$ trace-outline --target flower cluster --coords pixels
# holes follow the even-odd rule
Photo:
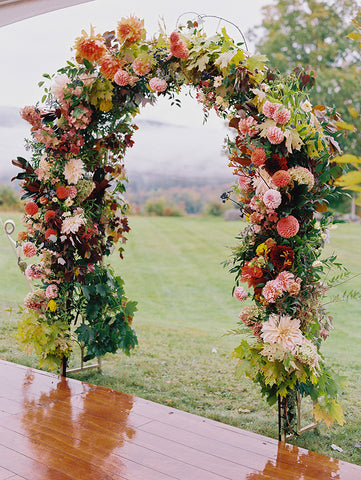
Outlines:
[[[230,126],[235,129],[235,137],[228,139],[229,160],[237,179],[234,189],[238,203],[248,222],[248,226],[240,234],[241,243],[233,255],[231,272],[236,273],[237,285],[233,295],[240,301],[251,297],[256,306],[245,305],[238,317],[246,332],[252,333],[253,341],[243,341],[234,354],[241,362],[248,361],[251,368],[243,370],[261,386],[271,402],[295,389],[312,392],[312,397],[324,396],[327,402],[335,404],[335,383],[327,392],[321,387],[325,378],[332,378],[319,352],[321,340],[327,337],[331,326],[331,321],[321,304],[324,293],[320,276],[324,263],[318,261],[324,242],[328,220],[326,215],[319,225],[315,219],[315,212],[324,210],[326,196],[335,191],[327,182],[332,182],[330,162],[332,155],[331,143],[336,141],[319,123],[308,101],[306,92],[300,92],[293,76],[282,78],[282,89],[277,80],[250,86],[236,112],[228,115]],[[240,287],[241,283],[247,284],[250,292]]]
[[[184,84],[195,89],[197,102],[201,102],[206,118],[211,108],[235,130],[234,138],[228,138],[229,164],[237,178],[235,194],[250,225],[239,235],[243,243],[235,250],[232,271],[238,275],[234,296],[241,302],[252,296],[255,306],[245,305],[240,314],[240,321],[252,332],[256,344],[246,342],[235,354],[241,359],[252,357],[258,368],[249,373],[269,396],[285,395],[303,381],[314,397],[327,393],[320,390],[314,375],[322,376],[326,371],[318,353],[319,339],[325,337],[331,325],[320,304],[322,293],[317,267],[313,266],[322,249],[325,223],[318,229],[313,217],[316,210],[324,208],[325,198],[330,191],[329,146],[336,143],[324,130],[309,104],[307,94],[300,90],[297,75],[281,80],[266,70],[264,56],[258,55],[252,57],[230,38],[225,30],[210,38],[195,24],[188,22],[189,30],[182,28],[166,37],[163,33],[147,42],[143,21],[133,16],[119,20],[116,30],[102,35],[83,31],[74,43],[75,59],[53,76],[51,89],[47,88],[43,107],[24,107],[21,115],[31,124],[33,157],[31,162],[19,157],[14,163],[25,171],[18,175],[25,199],[25,229],[17,237],[25,257],[39,257],[39,265],[31,264],[26,270],[26,276],[42,284],[25,300],[26,308],[42,322],[70,327],[81,314],[87,326],[77,328],[78,338],[84,341],[90,356],[116,350],[120,345],[126,352],[136,343],[130,326],[134,307],[122,294],[113,295],[107,290],[110,284],[119,292],[122,286],[103,265],[103,257],[110,254],[116,242],[123,244],[129,228],[126,217],[127,206],[123,197],[126,180],[123,161],[126,150],[133,145],[134,119],[140,107],[153,102],[161,95],[172,99]],[[99,318],[93,318],[89,302],[99,302]],[[286,382],[281,368],[287,369],[291,379]],[[59,332],[62,343],[71,330]],[[110,338],[113,342],[110,350],[105,350]],[[238,283],[247,284],[250,292]]]

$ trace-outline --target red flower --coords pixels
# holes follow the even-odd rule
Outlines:
[[[45,222],[49,222],[50,219],[56,216],[56,212],[53,210],[49,210],[45,213],[44,218]]]
[[[25,204],[24,209],[26,213],[26,214],[31,215],[35,215],[38,211],[39,209],[36,203],[32,201],[30,201]]]
[[[270,253],[270,261],[278,271],[287,270],[291,268],[294,262],[294,252],[289,246],[283,245],[277,245],[273,247]]]
[[[55,230],[50,228],[46,230],[45,235],[45,239],[47,239],[51,236],[53,235],[56,236],[58,235],[58,232]]]
[[[241,276],[240,280],[243,282],[247,282],[249,287],[253,286],[255,285],[254,280],[254,279],[258,279],[262,278],[263,274],[263,272],[261,268],[256,265],[254,265],[250,262],[247,262],[241,269]],[[260,281],[256,281],[256,286],[259,282]]]
[[[67,198],[68,195],[67,188],[63,186],[59,186],[56,190],[56,194],[59,199],[63,199]]]
[[[281,170],[288,170],[287,162],[286,158],[277,154],[275,154],[270,157],[271,158],[267,158],[264,164],[264,167],[268,174],[272,176],[278,171]]]

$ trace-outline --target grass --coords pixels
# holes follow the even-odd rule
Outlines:
[[[128,297],[139,301],[139,309],[134,323],[139,339],[139,347],[130,358],[120,355],[107,355],[103,361],[103,374],[88,372],[74,374],[76,378],[115,389],[273,437],[277,436],[276,408],[269,407],[254,384],[246,378],[238,379],[234,377],[234,363],[229,355],[241,339],[235,336],[224,336],[225,331],[235,327],[239,305],[230,295],[233,280],[220,263],[230,254],[227,247],[235,244],[234,238],[240,227],[236,222],[226,222],[218,218],[151,218],[133,217],[131,221],[132,231],[126,248],[126,258],[123,262],[114,254],[110,262],[125,280]],[[361,450],[354,446],[361,438],[361,366],[359,361],[361,338],[358,302],[329,305],[334,318],[335,330],[324,345],[323,350],[330,364],[340,373],[349,377],[349,383],[341,399],[347,423],[342,427],[320,428],[318,432],[309,432],[291,442],[297,445],[361,465]],[[0,327],[0,357],[15,362],[37,367],[36,358],[22,354],[11,336],[16,330],[16,306],[27,292],[26,284],[17,268],[5,235],[0,237],[0,259],[5,268],[0,276],[2,319]],[[356,273],[361,272],[360,241],[361,225],[342,225],[334,232],[326,253],[336,252],[342,262]],[[361,289],[361,277],[356,277],[349,285],[354,289]],[[337,453],[331,449],[333,443],[345,450]],[[12,312],[5,311],[9,306],[13,308]],[[305,410],[310,411],[306,401]]]

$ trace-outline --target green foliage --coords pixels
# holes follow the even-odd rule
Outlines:
[[[277,68],[282,72],[289,72],[300,65],[312,72],[316,72],[316,87],[309,93],[313,104],[335,105],[345,122],[353,124],[360,131],[361,119],[357,112],[361,112],[360,76],[361,72],[361,53],[355,49],[351,39],[346,37],[352,30],[351,21],[358,9],[358,3],[354,0],[333,0],[329,2],[314,0],[277,0],[274,4],[263,7],[262,33],[258,40],[258,49],[267,56],[272,66]],[[356,138],[354,133],[350,133],[347,139],[342,139],[341,146],[347,151],[361,152],[361,141]]]
[[[115,253],[109,261],[125,280],[130,298],[139,298],[137,318],[137,335],[141,340],[131,357],[119,354],[105,356],[102,361],[102,375],[93,370],[72,374],[77,379],[100,385],[209,418],[272,438],[277,438],[276,408],[268,406],[258,387],[245,376],[239,379],[234,376],[235,362],[230,360],[230,353],[239,342],[239,337],[222,334],[232,328],[239,309],[239,302],[231,298],[232,279],[226,275],[220,263],[227,254],[227,246],[240,228],[239,222],[225,222],[221,217],[206,217],[194,218],[130,217],[132,231],[126,258],[122,262]],[[340,399],[345,415],[345,424],[341,427],[336,425],[327,430],[325,425],[320,424],[319,433],[312,431],[292,440],[294,445],[353,463],[361,464],[361,450],[353,446],[358,442],[361,428],[361,394],[359,353],[361,338],[359,326],[359,303],[354,302],[330,304],[335,330],[321,349],[334,370],[349,377],[349,382]],[[21,351],[13,337],[16,327],[16,303],[21,301],[27,291],[27,287],[9,250],[7,239],[4,235],[0,237],[0,261],[4,268],[0,272],[0,306],[2,310],[0,326],[0,358],[38,368],[39,364],[34,355],[28,356]],[[326,256],[336,252],[340,260],[354,272],[361,272],[361,257],[359,253],[360,224],[340,224],[332,233]],[[311,423],[312,402],[305,399],[302,403],[302,426]],[[69,360],[69,368],[78,366],[78,355],[76,347]],[[361,291],[361,277],[355,277],[350,285]],[[332,451],[331,443],[343,447],[343,452]],[[20,222],[20,215],[12,216],[17,226]],[[14,308],[12,314],[4,310],[11,304]],[[342,291],[344,286],[338,286],[335,291]],[[211,353],[214,347],[218,353]],[[224,281],[219,281],[223,274]]]
[[[42,321],[38,313],[33,310],[24,310],[22,314],[22,321],[19,322],[18,330],[16,336],[17,339],[27,353],[28,354],[34,352],[38,355],[40,366],[53,370],[59,367],[63,356],[68,357],[71,351],[70,340],[68,329],[68,324],[61,321],[47,322]]]
[[[204,210],[204,214],[206,215],[217,216],[221,216],[229,207],[220,201],[216,202],[216,201],[212,202],[211,202],[205,206]]]
[[[137,337],[130,325],[136,309],[136,302],[131,302],[124,296],[123,281],[119,276],[114,276],[111,270],[103,266],[96,265],[93,272],[88,272],[85,278],[86,283],[77,285],[82,294],[78,299],[81,305],[78,311],[86,320],[77,327],[76,331],[79,341],[85,345],[86,351],[85,361],[104,355],[109,352],[114,353],[120,348],[127,356],[137,344]]]
[[[149,199],[146,203],[144,209],[147,215],[154,216],[182,216],[182,213],[179,208],[170,203],[164,198],[159,198],[153,200]]]
[[[20,197],[17,191],[9,185],[4,184],[0,186],[0,210],[8,210],[12,211],[16,210],[20,211],[22,208],[22,202],[20,201]]]

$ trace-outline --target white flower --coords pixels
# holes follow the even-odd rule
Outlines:
[[[312,104],[307,100],[305,101],[300,105],[302,110],[306,112],[310,112],[312,109]]]
[[[80,215],[76,215],[64,218],[61,229],[61,233],[66,234],[74,234],[78,232],[79,228],[83,225],[84,225],[84,218]]]
[[[77,184],[77,183],[81,178],[84,174],[85,172],[83,163],[81,159],[70,159],[65,166],[64,171],[64,176],[66,180],[67,180],[69,184]]]
[[[264,342],[272,344],[275,343],[282,345],[287,351],[292,351],[299,345],[303,343],[304,338],[300,329],[300,320],[290,318],[292,317],[286,315],[280,316],[273,314],[269,316],[269,320],[263,323],[261,336]]]
[[[312,368],[317,370],[320,368],[319,364],[319,360],[322,360],[317,350],[317,346],[315,345],[309,340],[305,338],[302,345],[298,346],[296,351],[295,356],[300,362],[308,365]]]
[[[318,267],[322,266],[322,262],[319,260],[317,260],[313,262],[312,265],[312,266],[316,268],[317,267]]]
[[[62,74],[55,77],[54,82],[51,88],[52,92],[56,98],[57,97],[61,102],[63,100],[64,90],[66,88],[67,84],[71,82],[69,78],[66,74]]]
[[[222,85],[223,79],[223,77],[222,76],[218,76],[214,78],[214,87],[218,87]]]

